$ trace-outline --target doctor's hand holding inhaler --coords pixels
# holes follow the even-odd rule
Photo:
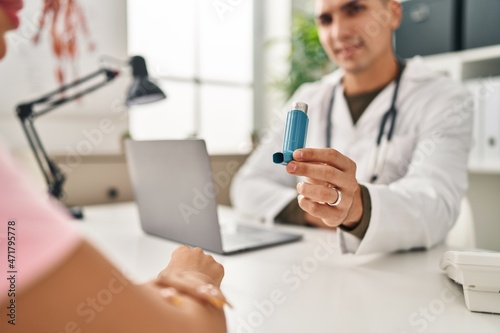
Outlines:
[[[294,105],[287,123],[281,121],[254,151],[231,181],[231,202],[236,210],[264,221],[300,225],[311,225],[333,229],[339,253],[367,254],[433,247],[444,240],[457,219],[468,184],[467,160],[471,145],[472,119],[471,95],[463,85],[429,69],[421,58],[400,59],[394,51],[394,34],[403,19],[401,2],[397,0],[314,0],[314,8],[319,40],[327,56],[339,68],[317,81],[306,83],[299,87],[290,100],[302,102]],[[289,145],[302,137],[289,129],[295,120],[308,117],[307,148]],[[300,104],[308,104],[307,116],[301,108]],[[272,162],[286,163],[286,171]],[[283,143],[283,151],[271,158]]]
[[[328,228],[335,227],[342,224],[347,227],[354,227],[362,217],[361,191],[355,177],[356,173],[356,164],[350,159],[331,148],[319,149],[304,148],[306,143],[308,123],[309,119],[307,115],[308,104],[300,102],[294,102],[291,109],[287,115],[285,127],[282,152],[273,153],[273,162],[286,165],[286,171],[293,175],[306,177],[306,180],[297,184],[299,206],[305,211],[305,220],[315,226]]]

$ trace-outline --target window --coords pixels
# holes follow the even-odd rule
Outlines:
[[[245,153],[249,151],[251,133],[253,128],[254,44],[254,1],[217,1],[195,0],[171,1],[137,0],[128,0],[128,38],[130,55],[140,54],[146,58],[150,75],[157,80],[160,86],[167,95],[167,100],[149,105],[133,107],[130,116],[130,132],[135,139],[150,139],[183,138],[196,136],[206,140],[210,153]]]

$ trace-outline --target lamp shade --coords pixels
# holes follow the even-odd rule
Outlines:
[[[135,56],[130,58],[130,64],[132,68],[133,81],[128,93],[126,104],[130,106],[150,103],[167,98],[162,90],[153,82],[149,78],[146,63],[144,58],[140,56]]]

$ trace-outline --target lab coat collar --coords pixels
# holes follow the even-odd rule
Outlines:
[[[331,91],[332,87],[336,86],[335,110],[333,114],[334,122],[343,124],[342,129],[335,132],[343,137],[342,141],[334,135],[332,143],[338,148],[346,150],[350,145],[349,140],[356,140],[357,133],[371,131],[373,127],[378,127],[384,113],[389,109],[395,86],[394,81],[387,85],[375,98],[362,115],[354,127],[348,108],[343,95],[343,88],[340,82],[345,72],[344,70],[339,69],[321,79],[322,83],[328,89],[324,91]],[[428,69],[421,57],[416,57],[407,60],[405,70],[401,79],[401,86],[399,96],[396,105],[399,112],[399,104],[401,99],[404,99],[408,91],[414,86],[419,84],[420,82],[432,79],[437,74]],[[326,93],[323,103],[324,108],[328,108],[329,93]],[[341,146],[338,142],[347,142],[345,146]]]
[[[337,85],[337,95],[335,100],[337,113],[345,113],[343,121],[346,132],[345,134],[350,133],[354,134],[356,130],[362,131],[367,129],[365,126],[372,126],[374,122],[378,124],[378,121],[389,108],[395,87],[394,81],[390,83],[381,91],[367,108],[354,127],[348,108],[343,95],[343,87],[340,83],[345,71],[342,69],[338,69],[327,75],[321,80],[323,84],[327,89],[324,91],[331,91],[332,87]],[[414,87],[420,85],[421,83],[435,78],[436,74],[426,66],[423,60],[419,55],[406,61],[406,65],[401,80],[401,86],[396,106],[398,110],[404,112],[404,110],[399,110],[399,104]],[[327,108],[330,94],[326,92],[322,107]]]

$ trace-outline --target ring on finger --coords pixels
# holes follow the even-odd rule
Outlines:
[[[342,195],[340,191],[336,188],[332,186],[331,188],[337,192],[337,200],[336,198],[335,202],[326,202],[326,204],[332,207],[338,206],[341,203],[342,199]]]

